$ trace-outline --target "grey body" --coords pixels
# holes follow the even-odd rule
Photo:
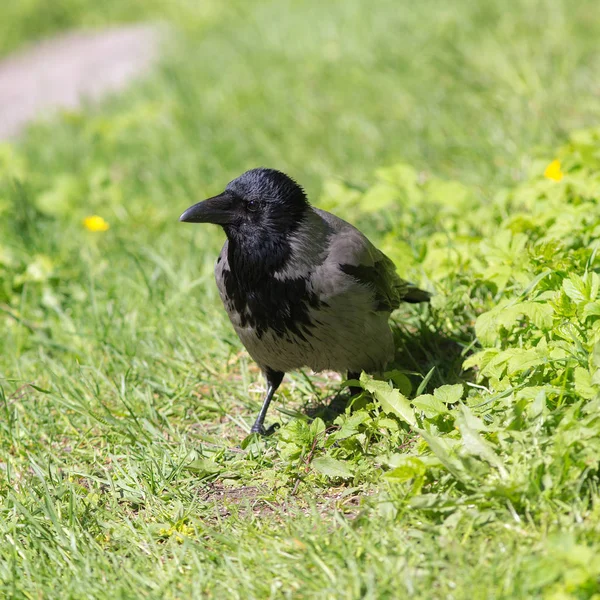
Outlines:
[[[394,355],[393,337],[388,322],[389,315],[403,301],[414,303],[429,301],[430,294],[400,279],[391,260],[371,244],[363,234],[350,224],[327,212],[311,206],[302,188],[290,177],[274,169],[259,168],[249,170],[229,183],[223,193],[190,206],[180,217],[182,222],[216,224],[222,226],[228,240],[221,251],[215,269],[217,286],[229,317],[241,341],[262,370],[267,383],[267,391],[260,411],[250,431],[263,434],[265,417],[271,401],[286,372],[307,366],[316,371],[328,369],[348,374],[349,379],[356,379],[362,371],[373,372],[382,371]]]
[[[394,356],[393,336],[387,321],[392,309],[398,306],[409,286],[397,276],[392,262],[382,253],[355,227],[328,212],[311,207],[297,230],[290,237],[293,258],[281,271],[273,273],[276,280],[302,276],[308,280],[307,291],[314,293],[323,305],[309,309],[309,320],[315,324],[305,335],[299,336],[290,331],[281,336],[272,330],[260,334],[235,310],[233,300],[228,297],[223,274],[230,269],[228,258],[228,241],[223,247],[215,268],[216,281],[220,295],[230,319],[239,337],[251,356],[264,371],[268,368],[277,371],[286,372],[303,367],[309,367],[315,371],[330,370],[344,372],[381,371]],[[374,268],[385,269],[386,290],[376,289],[377,282],[365,283],[343,271],[340,265],[348,265],[365,268]],[[380,298],[384,292],[390,301],[382,308]]]

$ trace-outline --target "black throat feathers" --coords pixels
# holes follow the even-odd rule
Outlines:
[[[283,270],[290,260],[293,250],[289,235],[273,234],[262,237],[239,236],[228,232],[228,256],[229,270],[225,269],[223,273],[226,294],[236,312],[240,315],[241,325],[252,327],[260,339],[268,329],[281,337],[292,334],[306,341],[305,334],[313,325],[309,316],[309,308],[319,308],[322,304],[310,288],[309,281],[305,276],[294,277],[293,274],[285,278],[274,274]]]

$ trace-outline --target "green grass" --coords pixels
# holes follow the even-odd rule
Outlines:
[[[599,133],[568,133],[600,122],[598,91],[600,16],[592,0],[500,0],[413,3],[344,1],[195,3],[181,1],[167,5],[134,3],[10,3],[0,9],[0,22],[13,24],[0,53],[63,27],[98,25],[134,18],[170,19],[173,33],[158,71],[122,95],[30,128],[19,143],[0,146],[0,579],[3,596],[19,598],[186,598],[190,597],[273,598],[591,598],[599,593],[600,514],[598,508],[598,344]],[[391,376],[400,392],[364,379],[371,391],[339,418],[325,407],[342,386],[333,374],[288,376],[268,419],[284,426],[268,440],[244,439],[260,404],[263,382],[229,326],[213,282],[212,267],[223,237],[216,229],[179,225],[176,218],[189,204],[220,190],[229,179],[257,164],[282,168],[304,183],[313,201],[360,225],[396,261],[402,274],[437,291],[432,308],[402,308],[396,316],[398,356]],[[92,213],[102,215],[112,226],[106,233],[86,232],[81,220]],[[543,178],[544,165],[559,155],[566,175],[560,183]]]

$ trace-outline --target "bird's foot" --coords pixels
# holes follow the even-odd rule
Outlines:
[[[280,427],[280,423],[274,423],[266,429],[262,423],[254,423],[249,433],[257,433],[262,436],[266,437],[272,435]]]

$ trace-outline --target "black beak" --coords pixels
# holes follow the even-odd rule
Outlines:
[[[199,223],[210,223],[220,225],[226,225],[231,224],[234,216],[234,204],[231,197],[225,191],[224,193],[200,202],[187,209],[179,218],[180,222]]]

